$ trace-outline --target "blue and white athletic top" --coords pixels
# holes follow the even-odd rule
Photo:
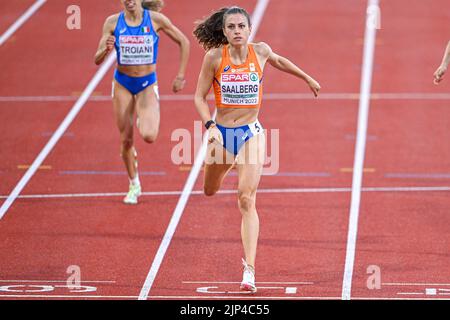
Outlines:
[[[124,11],[120,13],[114,33],[116,40],[115,46],[117,54],[117,61],[119,65],[142,65],[155,64],[157,59],[159,38],[153,27],[149,11],[144,9],[142,22],[140,26],[130,26],[126,24]]]

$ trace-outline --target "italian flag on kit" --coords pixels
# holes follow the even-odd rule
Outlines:
[[[228,45],[224,46],[222,52],[222,61],[220,67],[216,73],[213,86],[215,95],[216,105],[219,108],[259,108],[261,104],[262,90],[262,71],[258,63],[257,58],[252,45],[248,44],[248,54],[247,59],[243,65],[233,65],[229,56]]]

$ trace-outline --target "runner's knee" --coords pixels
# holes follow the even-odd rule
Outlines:
[[[144,130],[140,130],[141,135],[143,139],[146,143],[154,143],[156,140],[158,135],[158,131],[153,129],[142,129]]]
[[[122,139],[121,144],[121,149],[122,155],[124,155],[128,153],[133,147],[134,143],[132,138],[124,138],[126,139]]]
[[[147,143],[153,143],[155,142],[157,138],[157,134],[147,134],[143,135],[143,140]]]
[[[204,194],[207,196],[212,196],[216,194],[218,190],[218,188],[210,186],[206,186],[205,184],[204,189]]]
[[[255,208],[255,198],[250,194],[252,193],[238,191],[238,205],[241,212],[242,214],[247,213],[251,211],[251,210]]]

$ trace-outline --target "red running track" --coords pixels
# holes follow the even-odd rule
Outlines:
[[[0,298],[137,298],[180,194],[146,195],[135,208],[121,205],[121,196],[104,193],[125,193],[127,182],[118,152],[118,138],[109,101],[89,101],[44,163],[48,167],[38,171],[21,194],[28,195],[65,194],[62,198],[17,199],[0,223],[0,251],[5,258],[0,261]],[[260,291],[253,298],[302,299],[341,299],[351,182],[358,102],[354,99],[321,100],[265,99],[260,119],[267,129],[280,129],[280,176],[263,176],[257,203],[261,221],[261,231],[257,261],[257,281]],[[449,283],[448,266],[448,192],[363,192],[352,293],[352,298],[445,298],[445,287],[420,287],[420,283]],[[65,9],[72,3],[64,1],[46,3],[0,50],[3,72],[0,76],[0,96],[78,96],[97,69],[92,60],[104,18],[119,9],[119,4],[104,0],[79,2],[82,9],[82,30],[68,31],[65,27]],[[236,291],[241,274],[240,259],[243,255],[239,232],[240,218],[235,194],[221,194],[211,199],[194,193],[190,198],[148,297],[162,299],[251,298]],[[319,80],[325,93],[356,93],[359,89],[366,4],[362,1],[287,1],[270,2],[255,40],[268,42],[275,51],[290,58]],[[369,138],[366,151],[366,167],[371,169],[364,176],[364,187],[431,186],[448,186],[448,149],[442,143],[448,140],[448,112],[445,101],[373,100],[369,123]],[[443,10],[427,8],[419,0],[402,12],[399,8],[405,1],[382,3],[382,28],[377,37],[373,92],[442,92],[447,84],[437,87],[431,85],[431,75],[442,54],[445,42]],[[7,196],[25,171],[17,166],[30,164],[75,102],[0,102],[1,135],[11,137],[0,142],[3,154],[0,166],[0,192]],[[180,101],[163,101],[161,130],[158,142],[150,146],[136,138],[144,191],[153,192],[181,191],[189,174],[186,168],[173,164],[169,156],[175,143],[169,139],[176,128],[192,130],[197,119],[192,101],[187,98]],[[194,4],[168,2],[165,13],[189,36],[195,21],[226,2],[205,1]],[[160,92],[170,96],[170,83],[176,72],[177,49],[166,37],[162,38],[159,66]],[[267,66],[265,77],[265,93],[308,93],[306,85]],[[83,285],[95,287],[95,291],[87,293],[70,292],[64,285],[70,265],[80,266]],[[193,93],[203,54],[192,38],[192,60],[185,95]],[[381,267],[382,289],[370,291],[366,285],[368,265]],[[53,286],[48,292],[13,292],[8,285],[28,285],[24,289],[32,290],[31,284]],[[98,96],[107,96],[110,91],[112,69],[94,92]],[[393,178],[388,174],[424,173],[441,174],[440,178]],[[429,52],[407,50],[418,41],[412,35],[428,40]],[[223,190],[235,190],[237,181],[233,174],[225,180]],[[405,20],[410,14],[418,19],[413,32]],[[237,1],[251,12],[257,1]],[[280,193],[274,189],[303,188],[303,192]],[[8,16],[20,14],[25,7],[6,9]],[[100,196],[70,197],[66,194],[104,194]],[[201,173],[193,190],[201,190]],[[33,79],[26,87],[23,79]],[[345,188],[337,189],[317,190],[311,188]],[[394,286],[396,282],[414,286]]]
[[[353,287],[353,297],[386,297],[398,299],[430,299],[449,298],[450,280],[449,257],[450,239],[449,195],[448,191],[391,192],[364,193],[362,198]],[[399,99],[390,101],[374,100],[372,104],[369,126],[369,135],[377,138],[368,144],[366,151],[366,166],[377,170],[364,176],[366,186],[442,187],[450,185],[450,130],[450,111],[447,100],[413,100]],[[373,92],[429,93],[427,94],[448,93],[448,81],[437,87],[432,83],[432,75],[440,62],[449,36],[444,30],[449,17],[447,1],[437,1],[431,6],[419,1],[382,1],[382,28],[377,35],[378,45],[376,49]],[[368,290],[366,283],[369,276],[366,269],[371,265],[378,265],[381,273],[381,289]]]

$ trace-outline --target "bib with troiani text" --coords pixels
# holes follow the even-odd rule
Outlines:
[[[154,40],[152,35],[140,35],[138,36],[127,35],[123,36],[120,36],[119,40],[120,48],[120,59],[119,64],[124,65],[139,65],[152,64],[153,60],[154,48],[153,46]]]

